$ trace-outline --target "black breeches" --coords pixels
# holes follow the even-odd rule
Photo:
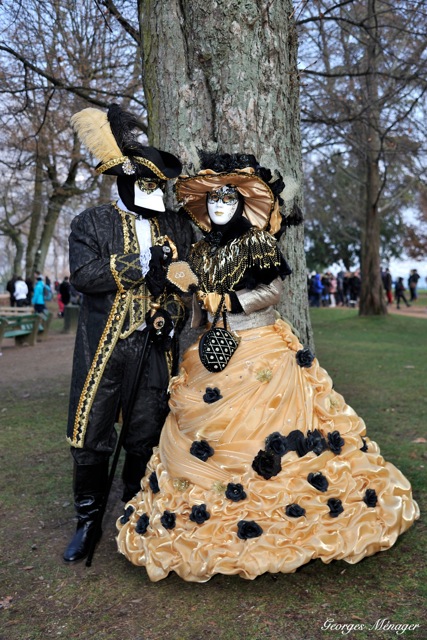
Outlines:
[[[119,340],[105,367],[90,413],[83,449],[72,447],[72,454],[77,464],[96,464],[106,459],[113,453],[118,438],[114,426],[121,408],[125,419],[130,405],[132,388],[139,359],[142,357],[145,336],[142,332],[136,331],[124,340]],[[124,449],[128,452],[148,459],[154,446],[158,444],[161,430],[168,412],[168,395],[166,389],[150,388],[150,384],[153,377],[150,373],[150,352],[148,351],[140,380],[138,385],[133,408],[128,424],[124,445]]]

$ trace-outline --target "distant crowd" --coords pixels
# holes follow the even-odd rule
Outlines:
[[[48,276],[44,276],[39,272],[35,270],[34,277],[25,279],[21,276],[15,273],[6,285],[6,289],[9,294],[10,302],[10,307],[25,307],[32,306],[36,313],[44,313],[46,309],[46,303],[55,298],[58,306],[58,316],[63,318],[65,306],[69,304],[80,304],[81,296],[70,283],[68,276],[65,276],[62,281],[56,280],[52,283]]]
[[[56,298],[58,306],[58,316],[63,317],[65,306],[69,304],[80,304],[81,295],[71,284],[67,275],[60,283],[57,279],[52,283],[48,276],[43,277],[41,273],[36,271],[33,279],[29,278],[24,280],[22,276],[14,274],[7,283],[6,288],[10,297],[10,306],[24,307],[33,306],[35,312],[42,313],[46,310],[46,302]],[[308,275],[307,280],[309,304],[313,307],[341,306],[356,307],[360,298],[361,282],[360,271],[340,271],[335,275],[329,271],[322,274],[315,271]],[[395,301],[398,310],[403,302],[407,307],[418,298],[417,290],[420,277],[416,269],[411,269],[405,288],[404,277],[399,277],[393,280],[390,270],[387,268],[382,270],[381,275],[387,306]],[[409,290],[409,301],[406,295]]]
[[[335,275],[329,271],[322,274],[315,271],[308,275],[307,281],[309,304],[313,307],[338,306],[357,307],[360,295],[361,285],[360,270],[355,272],[340,271]],[[382,282],[387,305],[391,304],[395,301],[398,310],[402,303],[409,307],[418,298],[417,290],[420,277],[416,269],[411,269],[407,282],[407,289],[402,276],[393,280],[390,270],[386,268],[381,271]],[[406,294],[409,290],[409,301]]]

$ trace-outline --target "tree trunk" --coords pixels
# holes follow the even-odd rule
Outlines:
[[[26,257],[25,272],[27,278],[32,278],[34,273],[36,254],[37,238],[42,210],[43,169],[43,160],[37,150],[34,181],[34,192],[32,208],[30,228],[27,242]]]
[[[47,212],[45,218],[43,228],[35,258],[34,265],[34,269],[43,273],[47,255],[61,209],[67,199],[66,197],[53,195],[49,200]]]
[[[199,169],[197,149],[224,152],[240,152],[253,153],[261,164],[281,172],[286,182],[297,184],[296,190],[287,201],[288,213],[296,203],[301,207],[302,178],[299,121],[299,81],[296,62],[297,40],[291,0],[274,1],[246,0],[242,9],[241,3],[218,0],[208,8],[204,0],[140,0],[140,21],[143,43],[144,85],[148,114],[150,144],[177,154],[183,162],[186,172],[193,172]],[[293,275],[285,281],[285,293],[279,309],[296,328],[304,344],[312,343],[312,336],[307,302],[305,257],[303,245],[303,226],[289,229],[283,241],[283,251],[293,270]]]
[[[24,254],[24,245],[22,241],[20,232],[17,229],[16,232],[10,234],[10,237],[15,247],[15,254],[13,264],[13,273],[15,274],[22,275],[22,262]]]
[[[375,4],[375,0],[368,0],[368,34],[369,40],[367,48],[368,74],[366,78],[367,119],[366,130],[366,156],[367,188],[365,226],[362,238],[361,261],[361,292],[359,306],[359,314],[364,316],[371,315],[385,315],[387,311],[381,276],[380,259],[380,216],[378,205],[381,192],[381,180],[379,164],[381,155],[380,122],[378,80],[377,72],[378,68],[379,40]]]

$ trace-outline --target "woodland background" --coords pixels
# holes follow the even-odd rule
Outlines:
[[[272,125],[277,139],[268,152],[281,166],[292,156],[291,172],[301,187],[295,201],[305,212],[304,236],[291,234],[293,246],[301,245],[309,269],[321,271],[338,262],[347,270],[362,266],[361,313],[385,314],[378,266],[405,254],[417,261],[427,256],[426,98],[427,84],[427,9],[423,0],[294,0],[260,1],[248,0],[214,1],[209,13],[201,1],[126,0],[2,0],[0,11],[1,170],[0,177],[0,282],[4,284],[14,271],[30,277],[36,269],[59,279],[68,272],[67,243],[70,220],[80,210],[111,198],[112,179],[93,176],[93,161],[80,146],[69,125],[70,115],[88,105],[106,109],[114,100],[140,116],[142,134],[154,145],[167,139],[169,149],[180,153],[187,169],[196,168],[198,141],[232,151],[256,152],[270,142]],[[305,258],[297,256],[301,283],[295,298],[305,297]],[[258,29],[263,38],[248,52],[244,45]],[[247,96],[256,82],[261,89],[253,106]],[[244,117],[239,117],[234,100],[246,101]],[[163,95],[170,85],[168,68],[179,86]],[[180,121],[174,130],[173,116],[180,100]],[[186,59],[179,62],[179,37],[184,44]],[[197,86],[187,103],[185,93]],[[205,102],[193,103],[205,92]],[[252,147],[242,150],[244,139]]]

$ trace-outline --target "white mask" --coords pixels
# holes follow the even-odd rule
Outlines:
[[[207,207],[209,216],[212,222],[218,225],[226,225],[233,217],[239,205],[238,194],[237,190],[233,187],[227,186],[222,187],[209,193],[207,200]]]
[[[164,212],[165,210],[164,199],[163,201],[164,194],[161,188],[157,185],[156,181],[147,179],[140,179],[134,182],[134,205],[155,211]]]

